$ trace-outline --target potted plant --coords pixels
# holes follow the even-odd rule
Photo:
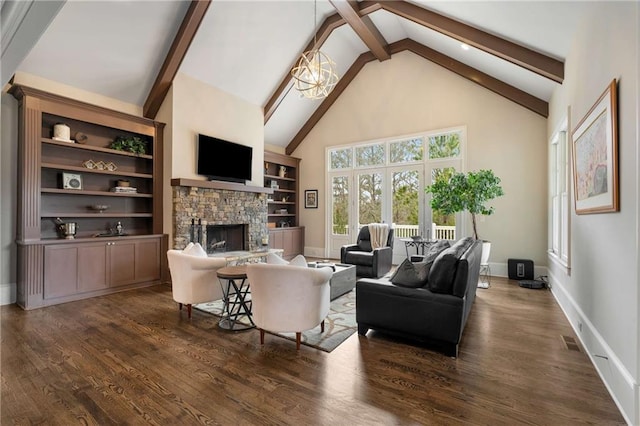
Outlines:
[[[486,202],[505,194],[500,184],[501,180],[490,170],[481,170],[476,172],[445,174],[439,174],[433,184],[426,187],[425,192],[432,194],[431,205],[432,209],[446,215],[467,211],[471,214],[474,238],[478,239],[476,215],[492,215],[495,208],[486,206]],[[483,251],[481,264],[487,264],[490,251],[490,242],[483,240]]]
[[[126,151],[136,154],[146,154],[147,142],[143,139],[136,136],[128,137],[119,136],[111,143],[110,148],[115,150]]]

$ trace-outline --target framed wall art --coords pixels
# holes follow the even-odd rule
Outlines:
[[[305,208],[318,208],[318,190],[305,190]]]
[[[579,123],[572,134],[573,169],[575,208],[577,214],[589,214],[619,211],[618,159],[617,98],[617,82],[615,78],[585,116]]]

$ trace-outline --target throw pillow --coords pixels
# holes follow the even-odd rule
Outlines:
[[[403,287],[414,288],[423,287],[426,283],[431,263],[424,262],[412,263],[409,259],[405,259],[397,268],[389,280],[395,285]]]
[[[453,289],[453,284],[455,276],[457,265],[459,259],[473,242],[472,238],[467,237],[458,241],[451,247],[443,251],[436,257],[430,270],[428,278],[429,288],[432,292],[437,293],[451,294]]]
[[[200,257],[207,257],[207,253],[206,252],[200,244],[201,243],[196,243],[187,249],[183,250],[183,253],[193,256]]]
[[[289,263],[290,265],[295,266],[300,266],[307,267],[308,265],[306,260],[304,256],[300,254],[300,255],[295,256]]]
[[[289,262],[277,255],[273,253],[268,253],[266,259],[266,263],[269,264],[288,264]]]

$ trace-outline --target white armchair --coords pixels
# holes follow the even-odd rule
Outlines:
[[[180,311],[184,303],[187,307],[188,318],[191,318],[192,304],[202,303],[217,300],[223,297],[222,289],[217,276],[217,270],[227,265],[224,257],[208,257],[201,247],[199,250],[168,250],[167,255],[172,281],[172,292],[174,300],[178,302]]]
[[[328,314],[330,303],[330,281],[332,274],[331,268],[310,268],[306,266],[299,266],[257,263],[247,265],[247,275],[251,291],[252,309],[252,319],[260,331],[260,342],[264,345],[264,334],[265,330],[273,332],[296,332],[296,349],[300,349],[301,332],[314,328],[319,324],[324,333],[324,320]]]

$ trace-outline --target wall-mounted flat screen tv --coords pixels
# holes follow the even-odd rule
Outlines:
[[[199,134],[198,139],[197,164],[197,173],[206,177],[211,180],[217,180],[244,183],[252,179],[252,154],[253,148],[248,146],[205,135]]]

